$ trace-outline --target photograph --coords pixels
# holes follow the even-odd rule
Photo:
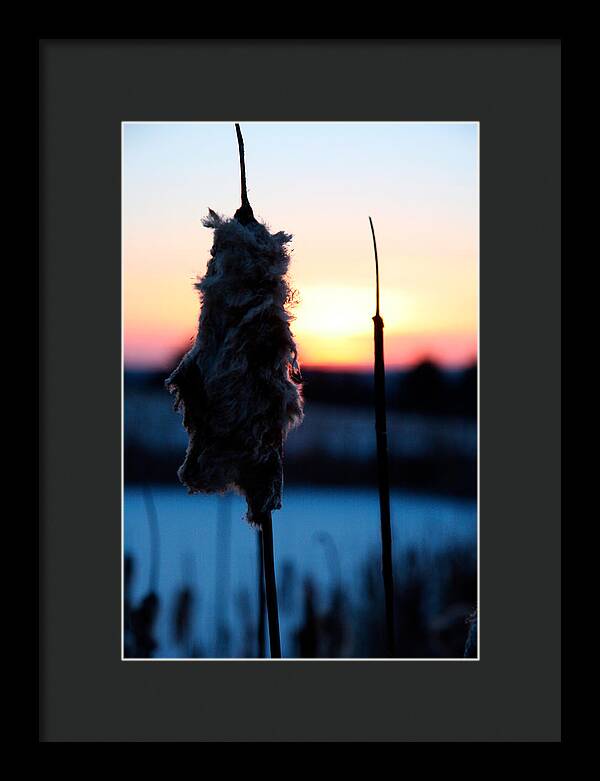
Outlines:
[[[480,661],[479,367],[480,127],[478,121],[348,122],[259,122],[123,121],[121,127],[122,420],[121,657],[127,662],[245,660],[291,663],[298,660]]]

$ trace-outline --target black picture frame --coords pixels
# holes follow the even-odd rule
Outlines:
[[[39,43],[40,153],[40,391],[41,398],[40,637],[39,741],[43,742],[120,741],[186,742],[251,741],[560,741],[560,530],[561,40],[525,40],[177,40],[41,39]],[[481,199],[480,354],[481,659],[477,663],[320,661],[264,664],[213,662],[126,663],[121,660],[121,121],[158,120],[471,120],[480,122]],[[93,549],[92,559],[78,552]]]

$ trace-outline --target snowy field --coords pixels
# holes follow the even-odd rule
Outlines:
[[[126,488],[124,508],[124,551],[134,557],[135,569],[131,589],[134,604],[149,590],[151,563],[151,539],[147,499],[149,494],[156,510],[159,539],[158,592],[162,603],[157,625],[158,650],[155,656],[166,658],[183,656],[173,639],[172,613],[178,591],[191,584],[196,596],[193,632],[206,656],[219,656],[216,614],[223,615],[231,633],[229,655],[238,655],[241,639],[235,635],[240,610],[250,611],[255,623],[257,611],[257,534],[243,519],[245,502],[238,496],[188,496],[183,488],[151,487],[146,497],[142,488]],[[297,627],[302,609],[302,584],[308,575],[323,591],[339,580],[351,599],[358,599],[362,581],[361,569],[368,555],[379,556],[379,513],[377,492],[370,490],[306,489],[294,487],[284,490],[284,508],[274,514],[274,539],[280,597],[280,614],[283,650]],[[391,498],[395,555],[409,547],[425,555],[450,546],[475,548],[477,527],[476,503],[469,501],[394,493]]]

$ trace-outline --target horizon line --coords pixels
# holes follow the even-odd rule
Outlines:
[[[396,363],[386,365],[386,371],[409,371],[425,363],[430,363],[446,371],[459,371],[468,369],[479,364],[476,354],[472,359],[462,362],[443,362],[425,356],[421,359],[408,363]],[[301,371],[318,371],[334,373],[370,373],[373,369],[372,364],[307,364],[301,364]],[[170,374],[175,366],[166,366],[161,364],[141,363],[123,361],[122,368],[124,372],[149,372]]]

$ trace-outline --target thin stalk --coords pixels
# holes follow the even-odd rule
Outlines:
[[[241,184],[241,197],[242,205],[248,204],[247,187],[246,176],[244,142],[239,123],[235,123],[236,134],[237,136],[240,162]]]
[[[271,513],[269,511],[261,522],[261,535],[263,558],[263,564],[269,632],[270,654],[271,658],[281,658],[281,649],[278,612],[277,591],[275,574],[273,544],[272,523]]]
[[[384,323],[380,315],[379,292],[379,272],[377,248],[373,220],[369,217],[374,249],[376,273],[376,313],[373,318],[374,326],[374,373],[375,395],[375,419],[381,533],[382,570],[385,598],[386,634],[388,656],[395,657],[394,598],[392,558],[392,541],[390,503],[385,386],[385,367],[383,333]]]
[[[244,143],[240,125],[235,122],[235,127],[238,144],[240,167],[241,191],[241,206],[236,212],[234,216],[242,225],[247,225],[255,220],[252,209],[249,202],[247,191],[245,159]]]
[[[257,564],[258,586],[258,611],[257,634],[258,658],[265,658],[265,631],[266,627],[265,622],[266,611],[265,598],[265,590],[264,569],[262,543],[262,536],[259,530],[256,535],[257,545]]]

